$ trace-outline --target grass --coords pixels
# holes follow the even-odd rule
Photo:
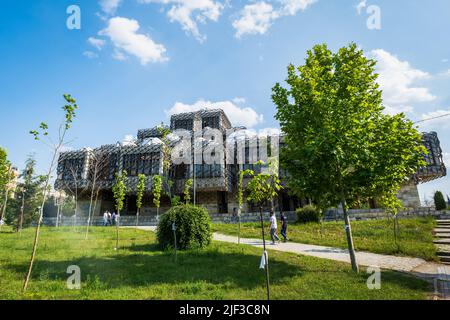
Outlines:
[[[179,252],[177,264],[171,251],[160,251],[153,233],[132,229],[121,229],[120,250],[114,251],[115,230],[109,227],[93,227],[88,240],[84,240],[83,230],[75,231],[70,228],[43,228],[34,269],[28,292],[21,294],[21,288],[32,248],[33,229],[25,229],[21,235],[4,228],[0,233],[0,299],[224,299],[265,299],[265,279],[263,270],[258,269],[262,251],[253,247],[213,242],[207,249]],[[430,289],[429,284],[411,276],[390,271],[382,271],[382,290],[368,290],[366,285],[367,275],[364,271],[359,274],[354,274],[348,264],[278,252],[269,252],[272,299],[425,299]],[[66,271],[70,265],[78,265],[81,270],[82,286],[80,290],[68,290],[66,284],[69,275]]]
[[[355,221],[351,222],[352,231],[354,243],[356,250],[377,253],[394,255],[418,257],[431,261],[437,261],[436,248],[433,242],[433,237],[432,232],[435,226],[435,220],[432,218],[412,218],[410,219],[399,219],[400,233],[398,245],[395,244],[393,230],[393,220],[384,219],[380,220]],[[317,223],[299,224],[290,224],[288,227],[288,237],[291,241],[308,244],[312,244],[342,248],[347,248],[347,242],[343,222],[325,222],[321,225]],[[241,237],[254,238],[261,238],[261,229],[259,223],[246,223],[241,225]],[[237,235],[238,228],[236,224],[215,224],[213,227],[214,231],[229,235]],[[266,239],[270,239],[269,234]]]

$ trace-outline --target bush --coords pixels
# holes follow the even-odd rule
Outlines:
[[[164,249],[173,248],[174,246],[174,237],[172,227],[172,225],[175,221],[176,227],[177,249],[183,250],[197,248],[204,248],[210,244],[212,237],[210,217],[206,209],[190,205],[179,205],[170,209],[162,215],[158,226],[157,235],[158,242]]]
[[[297,215],[297,222],[301,223],[316,222],[320,222],[322,217],[321,212],[319,209],[312,205],[308,205],[302,208],[298,208],[296,211]]]
[[[436,210],[441,211],[441,210],[445,210],[447,206],[447,204],[441,191],[436,191],[434,197],[434,201]]]

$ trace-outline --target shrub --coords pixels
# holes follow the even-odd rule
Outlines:
[[[301,223],[314,222],[320,222],[322,217],[321,212],[319,209],[312,205],[308,205],[302,208],[298,208],[296,211],[297,215],[297,222]]]
[[[173,207],[163,214],[158,225],[157,236],[158,243],[165,249],[174,247],[174,237],[172,227],[172,225],[175,221],[176,227],[177,249],[181,250],[206,247],[210,244],[212,237],[210,217],[206,209],[190,205],[178,205],[180,206]]]
[[[441,211],[441,210],[445,210],[447,206],[447,204],[441,191],[436,191],[434,197],[434,201],[436,210]]]

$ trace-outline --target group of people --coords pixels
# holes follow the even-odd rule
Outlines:
[[[280,241],[280,239],[277,233],[278,227],[276,216],[274,211],[272,211],[270,217],[270,232],[272,243],[274,246],[276,243],[276,241]],[[287,227],[288,223],[286,215],[282,212],[280,212],[281,228],[281,234],[283,237],[283,241],[286,242],[290,240],[287,237]]]
[[[105,211],[103,215],[103,226],[106,226],[111,225],[109,226],[116,225],[119,221],[120,215],[113,212],[112,215],[109,211]]]

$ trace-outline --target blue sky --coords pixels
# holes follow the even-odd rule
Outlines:
[[[46,120],[53,129],[61,119],[62,93],[69,92],[78,100],[80,107],[76,121],[70,133],[71,147],[76,148],[112,143],[123,140],[126,135],[135,135],[138,129],[152,126],[162,121],[167,122],[171,113],[182,110],[192,110],[206,105],[224,106],[234,123],[258,129],[279,127],[274,117],[275,108],[270,98],[272,85],[284,80],[288,63],[302,64],[307,50],[316,44],[325,42],[334,50],[353,41],[379,62],[380,81],[389,113],[403,111],[413,120],[419,120],[450,112],[450,42],[448,38],[450,27],[450,1],[438,0],[426,4],[418,0],[383,1],[379,0],[272,0],[258,1],[192,0],[87,0],[83,1],[47,0],[1,0],[0,20],[0,144],[7,149],[14,164],[21,168],[28,154],[35,151],[40,170],[44,170],[49,160],[48,151],[33,140],[27,132]],[[423,123],[421,129],[438,131],[447,162],[450,167],[450,117]],[[421,197],[439,189],[450,195],[450,177],[420,186]],[[65,23],[69,16],[66,11],[70,5],[78,5],[81,11],[81,29],[70,30]],[[374,8],[380,12],[381,29],[368,29],[367,22]]]

